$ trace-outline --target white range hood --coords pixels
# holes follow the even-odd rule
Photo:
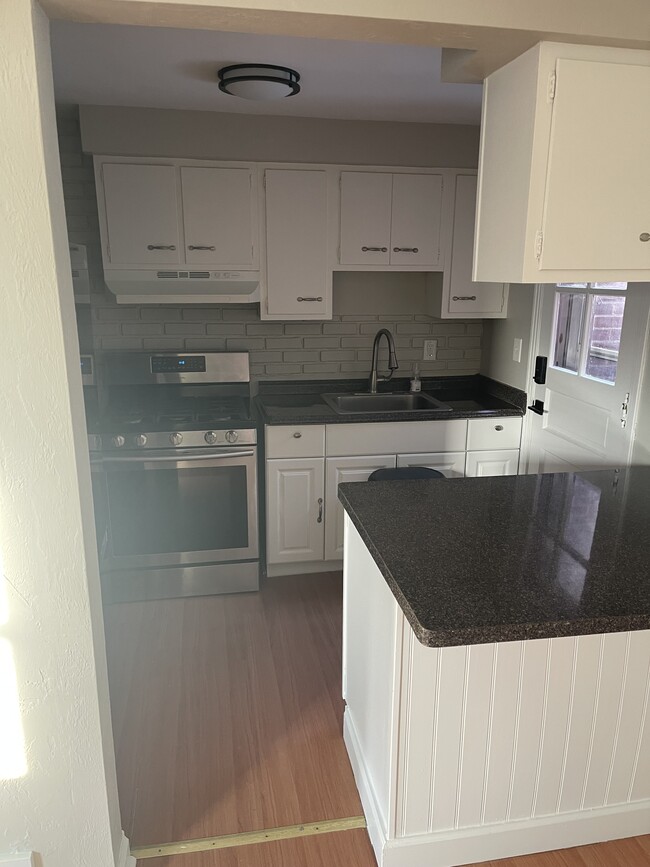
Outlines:
[[[108,287],[115,295],[118,304],[163,304],[254,303],[260,300],[259,271],[231,271],[152,269],[150,270],[105,270],[105,281]]]

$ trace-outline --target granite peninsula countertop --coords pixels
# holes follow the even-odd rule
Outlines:
[[[451,411],[434,409],[406,413],[338,414],[320,397],[324,393],[339,392],[343,393],[368,392],[368,378],[351,380],[261,382],[256,402],[261,423],[271,425],[302,424],[331,424],[406,421],[441,420],[478,417],[483,418],[522,416],[526,410],[526,393],[478,374],[459,377],[431,377],[422,379],[422,391],[435,397],[451,407]],[[386,383],[380,383],[379,392],[409,391],[409,379],[396,378]]]
[[[339,486],[339,497],[422,645],[435,647],[650,629],[650,466],[579,473],[444,479],[422,481],[346,483]]]

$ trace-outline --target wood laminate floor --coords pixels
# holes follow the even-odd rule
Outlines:
[[[112,605],[105,612],[110,684],[123,826],[133,846],[173,842],[360,815],[362,811],[341,734],[343,705],[340,695],[341,645],[341,579],[338,573],[270,579],[260,593]],[[193,854],[183,854],[138,861],[138,867],[377,867],[365,830],[348,831]],[[483,863],[482,867],[650,867],[650,836],[646,836],[561,851]]]

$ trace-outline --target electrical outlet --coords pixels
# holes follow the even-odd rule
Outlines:
[[[521,362],[522,348],[522,338],[515,338],[513,342],[513,350],[512,357],[513,361],[519,363]]]
[[[423,360],[435,360],[437,355],[437,340],[429,339],[424,339],[423,356]]]

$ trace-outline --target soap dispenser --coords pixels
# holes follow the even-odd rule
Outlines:
[[[410,392],[417,393],[421,391],[421,381],[419,373],[419,368],[417,362],[413,369],[413,376],[410,381]]]

